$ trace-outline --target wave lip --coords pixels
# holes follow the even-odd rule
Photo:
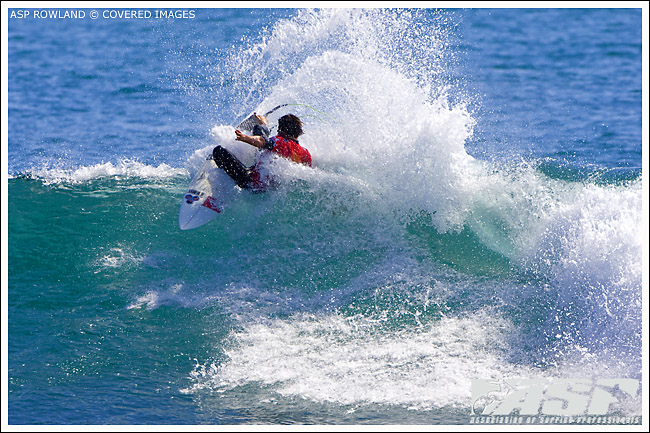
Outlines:
[[[40,180],[47,184],[56,184],[65,183],[78,184],[98,179],[109,178],[136,178],[156,180],[161,180],[183,175],[187,175],[187,170],[175,168],[163,163],[157,166],[145,164],[137,161],[128,160],[124,160],[115,164],[109,162],[80,167],[72,169],[53,168],[45,166],[34,168],[21,175],[12,176],[15,178],[22,177]]]

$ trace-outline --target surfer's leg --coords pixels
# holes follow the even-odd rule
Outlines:
[[[250,180],[250,172],[248,168],[231,153],[226,149],[221,146],[216,146],[213,151],[213,159],[218,167],[223,169],[241,188],[248,188]]]

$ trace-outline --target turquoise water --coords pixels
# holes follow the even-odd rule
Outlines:
[[[14,424],[466,424],[470,417],[472,379],[533,378],[641,378],[642,137],[641,132],[641,11],[633,9],[373,10],[283,10],[197,9],[192,19],[9,19],[8,166],[8,423]],[[313,154],[313,170],[288,163],[275,166],[279,188],[259,195],[243,191],[215,221],[192,231],[178,230],[178,208],[191,176],[215,143],[236,148],[231,127],[253,110],[264,111],[284,102],[306,121],[306,133],[300,142]],[[615,414],[640,416],[640,395],[614,406]]]

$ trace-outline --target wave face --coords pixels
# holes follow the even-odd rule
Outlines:
[[[179,85],[199,104],[208,98],[243,101],[229,108],[236,118],[285,104],[270,120],[289,110],[305,119],[306,131],[300,142],[313,153],[313,169],[278,160],[273,167],[279,182],[276,190],[258,195],[243,191],[213,223],[187,233],[177,230],[178,207],[190,177],[217,142],[249,159],[254,155],[232,140],[232,127],[225,121],[210,128],[210,138],[181,166],[124,159],[60,169],[45,163],[15,172],[9,181],[10,283],[12,310],[19,316],[11,330],[15,359],[26,349],[19,338],[31,315],[56,310],[34,329],[65,343],[51,370],[64,370],[83,385],[91,376],[124,377],[125,385],[136,383],[150,366],[156,375],[143,381],[145,388],[167,389],[183,403],[158,406],[156,419],[178,421],[179,407],[191,407],[195,422],[465,423],[472,406],[472,379],[641,378],[642,288],[642,181],[640,170],[585,166],[576,171],[548,158],[481,158],[474,148],[481,135],[474,99],[459,82],[453,18],[429,11],[327,9],[296,12],[294,16],[273,21],[258,38],[246,39],[203,70],[229,84],[202,90],[193,85],[203,74],[179,76]],[[640,396],[616,404],[616,414],[640,415]],[[35,292],[20,299],[14,292],[37,284],[48,297],[46,302]],[[80,335],[63,330],[74,322]],[[131,401],[118,393],[114,400]],[[15,379],[22,370],[14,364]]]

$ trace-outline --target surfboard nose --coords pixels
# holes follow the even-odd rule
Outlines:
[[[186,224],[185,224],[180,221],[179,222],[179,226],[180,230],[187,230],[189,229]]]
[[[179,221],[179,228],[182,230],[190,230],[198,227],[206,223],[202,221],[189,220],[191,221]]]

